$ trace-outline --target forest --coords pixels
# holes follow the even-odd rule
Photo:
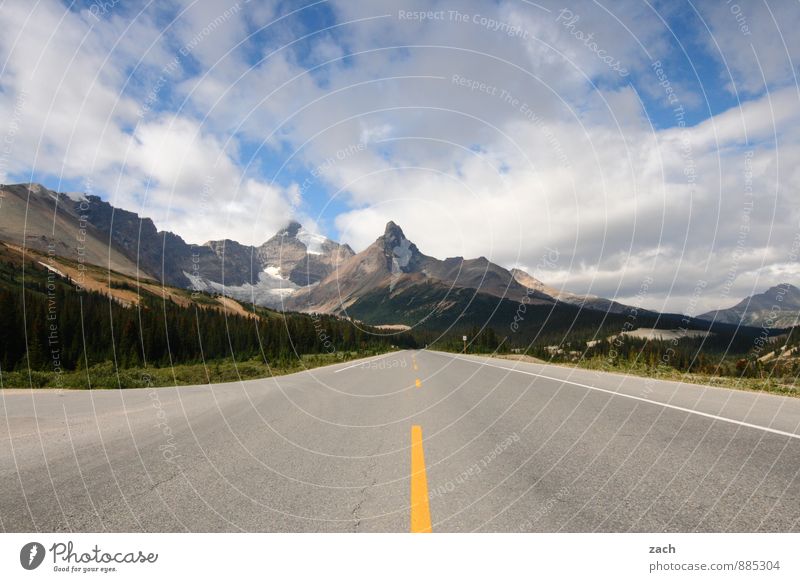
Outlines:
[[[278,369],[292,368],[299,359],[311,354],[325,355],[328,362],[387,351],[396,347],[417,347],[411,334],[387,335],[376,329],[330,315],[282,313],[260,308],[248,315],[236,315],[213,308],[213,296],[193,293],[194,300],[188,307],[140,290],[138,305],[126,306],[102,293],[77,289],[71,281],[32,263],[25,263],[24,285],[18,263],[6,262],[0,265],[0,370],[5,375],[15,371],[61,373],[86,369],[109,362],[116,368],[162,368],[185,364],[205,364],[211,362],[256,360]],[[124,284],[135,290],[135,282]]]

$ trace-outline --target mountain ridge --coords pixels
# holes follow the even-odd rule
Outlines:
[[[707,312],[698,316],[699,319],[734,324],[740,324],[758,327],[779,328],[794,326],[800,324],[800,288],[788,283],[781,283],[767,289],[766,291],[748,296],[729,308],[723,308]]]
[[[155,279],[166,285],[216,293],[271,308],[300,311],[345,314],[358,303],[374,305],[397,297],[414,298],[414,289],[440,301],[429,308],[439,312],[463,301],[464,293],[458,292],[459,301],[450,300],[451,294],[464,289],[499,300],[549,306],[560,302],[583,309],[624,315],[631,307],[610,299],[577,294],[549,286],[519,268],[506,269],[483,256],[469,260],[462,257],[437,258],[424,254],[393,220],[387,223],[383,234],[358,254],[351,247],[305,229],[298,221],[292,220],[261,245],[246,245],[230,238],[191,245],[174,232],[158,230],[151,218],[116,207],[94,195],[55,192],[37,183],[0,186],[3,211],[0,215],[0,240],[100,266],[131,276]],[[786,282],[744,299],[732,307],[706,312],[698,318],[732,324],[764,325],[777,297],[781,298],[781,311],[769,321],[775,327],[795,325],[800,315],[800,289]]]

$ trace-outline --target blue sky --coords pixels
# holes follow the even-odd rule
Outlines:
[[[259,244],[292,218],[360,250],[380,234],[387,219],[398,221],[423,251],[436,256],[486,256],[506,266],[520,266],[549,283],[575,291],[632,299],[648,275],[658,274],[647,306],[685,311],[698,281],[709,281],[703,301],[711,306],[798,275],[789,249],[800,224],[792,196],[797,186],[798,98],[795,61],[800,10],[789,3],[680,2],[543,2],[337,1],[323,2],[221,1],[30,3],[6,1],[0,17],[7,34],[1,40],[0,103],[13,143],[0,160],[5,182],[34,180],[63,191],[90,191],[117,205],[152,217],[160,228],[173,230],[194,244],[221,237]],[[538,267],[547,248],[559,249],[560,264]]]

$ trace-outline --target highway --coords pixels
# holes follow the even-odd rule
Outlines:
[[[113,391],[0,390],[0,531],[60,531],[473,532],[663,532],[800,531],[800,399],[491,358],[426,351],[404,351],[365,360],[345,363],[286,376],[219,385]]]

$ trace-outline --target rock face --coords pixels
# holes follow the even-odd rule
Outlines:
[[[150,218],[142,217],[135,213],[114,207],[96,196],[87,196],[85,202],[76,204],[94,227],[101,232],[105,240],[127,256],[138,265],[139,269],[152,275],[165,284],[180,287],[188,287],[190,282],[185,272],[198,273],[207,278],[221,281],[223,276],[223,267],[221,258],[210,247],[187,244],[180,236],[168,231],[158,231]],[[225,270],[225,280],[233,284],[242,284],[252,278],[247,269],[236,270],[230,268]]]
[[[697,317],[700,319],[719,322],[770,328],[779,328],[800,325],[800,289],[793,285],[785,283],[770,288],[762,293],[753,295],[744,299],[730,308],[711,311]]]
[[[107,229],[93,222],[99,198],[56,193],[38,184],[18,184],[0,187],[0,239],[12,244],[46,253],[51,253],[76,262],[108,268],[133,277],[156,278],[155,272],[137,264],[136,255],[109,238]]]
[[[197,271],[207,279],[233,286],[248,284],[254,284],[259,280],[260,264],[257,260],[254,247],[242,244],[230,239],[219,241],[210,241],[201,246],[194,249],[195,259],[200,261]],[[218,264],[211,261],[206,262],[205,259],[208,255],[208,248],[218,260]]]
[[[348,245],[341,245],[320,235],[308,232],[298,222],[292,221],[291,223],[255,250],[262,268],[277,267],[282,277],[301,287],[315,284],[331,274],[338,265],[355,254]]]

